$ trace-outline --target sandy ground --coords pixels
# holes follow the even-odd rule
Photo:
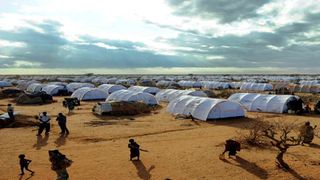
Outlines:
[[[175,180],[188,179],[295,179],[303,178],[310,179],[320,179],[319,173],[320,167],[319,144],[312,147],[295,146],[290,149],[284,159],[293,167],[293,172],[285,172],[275,167],[276,150],[244,149],[239,153],[239,158],[220,160],[219,155],[224,149],[224,140],[237,136],[236,131],[244,128],[247,124],[258,116],[270,120],[280,120],[298,123],[309,121],[320,126],[320,118],[316,116],[299,116],[259,113],[247,113],[247,119],[226,120],[213,122],[193,122],[189,120],[174,119],[171,115],[165,112],[165,107],[150,114],[135,116],[133,121],[126,117],[99,117],[92,114],[91,109],[95,102],[85,102],[72,114],[68,115],[68,126],[71,133],[67,138],[59,138],[59,128],[54,117],[51,124],[52,130],[49,136],[36,137],[36,127],[31,127],[4,129],[0,129],[0,180],[18,179],[49,180],[55,179],[55,174],[50,168],[50,163],[48,159],[48,150],[58,149],[75,162],[68,169],[71,179],[82,180],[98,180],[113,179],[117,180],[136,179],[156,179],[163,180],[167,178]],[[56,103],[38,106],[19,106],[14,104],[16,110],[23,114],[33,116],[43,111],[48,111],[50,115],[55,116],[60,112],[67,113],[66,109],[61,106],[63,97],[58,97]],[[134,138],[142,147],[150,152],[141,152],[141,161],[129,161],[129,150],[127,146],[128,138]],[[25,153],[27,158],[33,160],[29,167],[36,172],[32,177],[28,172],[23,176],[19,176],[18,154]],[[0,99],[0,112],[4,110],[10,99]],[[314,143],[320,144],[320,140],[316,138]]]

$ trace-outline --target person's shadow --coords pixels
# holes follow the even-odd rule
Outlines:
[[[58,147],[62,146],[66,144],[66,139],[68,135],[65,135],[63,134],[61,135],[56,139],[54,143],[56,144],[56,147]]]
[[[32,173],[30,176],[25,179],[24,180],[28,180],[32,178],[34,175]],[[19,180],[23,180],[23,178],[24,175],[20,175]]]
[[[36,148],[36,150],[40,150],[42,146],[43,147],[46,146],[48,143],[49,138],[49,134],[47,135],[44,136],[44,137],[41,135],[37,136],[37,140],[36,144],[33,145],[34,148]]]
[[[156,167],[153,165],[152,164],[148,170],[147,170],[145,166],[142,161],[138,160],[134,160],[136,161],[132,161],[132,162],[135,166],[137,170],[137,175],[143,180],[150,180],[151,176],[150,172]]]
[[[242,168],[248,172],[256,176],[260,179],[267,179],[268,177],[268,172],[255,164],[255,163],[250,162],[238,156],[237,155],[235,159],[234,159],[238,164],[231,163],[231,162],[224,158],[218,158],[222,161],[226,163],[232,164]]]

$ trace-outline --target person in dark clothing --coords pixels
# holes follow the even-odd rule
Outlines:
[[[30,172],[32,173],[30,174],[34,174],[34,171],[30,170],[28,167],[31,162],[31,160],[25,159],[25,155],[23,154],[21,154],[18,156],[20,160],[20,164],[21,174],[19,175],[24,175],[24,169],[25,169]]]
[[[67,169],[69,167],[72,165],[73,161],[68,158],[63,154],[57,150],[50,150],[48,151],[49,155],[49,160],[51,163],[51,169],[56,172],[57,176],[56,180],[67,180],[69,179],[69,175]]]
[[[69,132],[69,131],[66,125],[66,116],[65,116],[61,113],[59,113],[57,118],[55,119],[57,120],[61,130],[60,134],[64,135],[66,133],[68,136]]]
[[[229,152],[228,155],[230,159],[230,156],[236,156],[238,150],[239,152],[240,150],[240,143],[236,141],[229,139],[230,140],[226,140],[225,149],[223,153],[222,152],[221,156],[225,156],[224,155],[227,151]]]
[[[314,138],[314,130],[317,126],[312,127],[310,124],[310,122],[306,122],[301,128],[300,126],[300,136],[299,134],[301,141],[302,139],[301,145],[304,145],[304,143],[308,144],[312,144],[311,143]]]
[[[9,117],[11,121],[14,121],[15,117],[14,119],[14,109],[12,105],[13,104],[8,104],[7,107],[7,112]]]
[[[137,160],[139,160],[140,154],[140,148],[139,144],[138,144],[133,140],[135,139],[130,139],[129,141],[128,148],[130,148],[130,160],[131,162],[133,158],[137,157]]]
[[[50,116],[47,115],[47,112],[43,112],[39,117],[40,124],[39,127],[37,136],[40,136],[45,128],[46,131],[45,134],[48,135],[50,131],[50,120],[51,120]]]

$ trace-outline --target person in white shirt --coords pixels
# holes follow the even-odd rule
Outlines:
[[[39,120],[40,123],[37,136],[40,136],[42,133],[45,128],[45,134],[48,135],[50,131],[50,121],[51,119],[49,115],[47,115],[47,112],[43,112],[41,115],[40,113]]]

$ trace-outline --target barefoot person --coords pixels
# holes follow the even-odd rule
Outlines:
[[[139,160],[140,154],[140,148],[139,144],[138,144],[133,140],[135,139],[130,139],[129,141],[128,148],[130,148],[130,160],[131,162],[133,158],[137,157],[137,160]]]
[[[28,167],[31,162],[31,160],[25,159],[25,155],[23,154],[21,154],[18,156],[20,160],[20,164],[21,174],[19,175],[24,175],[24,169],[25,169],[30,172],[32,173],[30,174],[34,174],[34,171],[30,170]]]

